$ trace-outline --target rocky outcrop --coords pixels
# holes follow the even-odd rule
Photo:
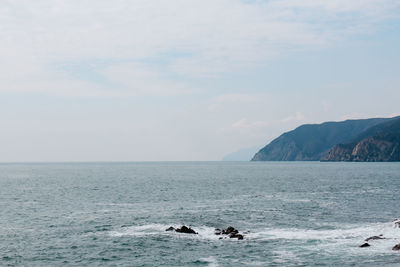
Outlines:
[[[174,231],[180,233],[193,234],[197,234],[199,233],[195,232],[192,228],[185,226],[180,227],[182,228],[176,228],[175,230],[175,228],[171,226],[172,227],[167,228],[166,231]]]
[[[231,226],[225,229],[215,229],[215,235],[220,235],[222,236],[218,239],[231,238],[235,238],[239,240],[243,240],[244,238],[244,234],[239,233],[239,231]],[[197,234],[199,233],[195,232],[192,228],[185,226],[180,227],[182,228],[175,228],[172,226],[171,226],[164,231],[174,231],[179,233],[192,234]]]
[[[176,232],[190,234],[199,234],[196,232],[192,229],[188,227],[184,226],[182,226],[182,227],[175,230]]]
[[[396,245],[392,248],[392,250],[397,251],[399,251],[400,249],[400,243]]]
[[[220,230],[222,229],[215,229],[215,234],[217,235],[221,235],[220,239],[223,239],[228,237],[231,238],[236,238],[239,240],[243,240],[244,238],[244,234],[240,234],[238,230],[231,226],[230,227]]]
[[[329,122],[318,124],[303,125],[292,131],[283,134],[274,140],[254,155],[252,161],[318,161],[326,157],[328,153],[335,145],[349,142],[367,130],[375,126],[391,120],[390,118],[373,118],[375,119],[355,120],[349,120],[341,122]],[[349,153],[342,152],[343,156]]]
[[[381,162],[400,161],[400,119],[397,119],[384,124],[367,131],[367,133],[364,133],[352,143],[335,145],[329,152],[327,156],[322,159],[322,161],[344,161],[367,162]],[[368,136],[371,132],[373,135]]]
[[[352,147],[347,145],[339,144],[340,145],[336,145],[327,153],[329,154],[322,158],[322,161],[351,161],[352,157],[351,158],[352,151]]]
[[[368,247],[372,246],[367,242],[369,241],[373,241],[387,239],[390,240],[391,238],[392,237],[387,238],[382,235],[384,234],[380,234],[380,235],[371,236],[365,239],[366,243],[364,243],[358,247],[362,248]],[[400,224],[400,219],[396,219],[392,221],[395,228],[399,228]],[[400,243],[398,244],[396,244],[393,248],[392,246],[392,250],[396,251],[400,251]],[[380,241],[376,241],[378,242]]]
[[[365,241],[374,240],[385,239],[382,234],[378,236],[372,236],[366,239],[365,240]]]
[[[380,140],[374,137],[373,137],[362,140],[358,143],[352,148],[344,147],[340,145],[335,146],[328,154],[322,161],[344,161],[371,162],[394,161],[400,161],[400,142],[398,141]]]

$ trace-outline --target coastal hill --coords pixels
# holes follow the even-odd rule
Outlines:
[[[336,145],[329,151],[327,156],[322,159],[324,161],[365,161],[369,162],[390,161],[400,161],[400,118],[395,119],[375,126],[362,133],[349,143]]]
[[[254,155],[251,161],[317,161],[321,160],[332,161],[363,161],[368,158],[371,161],[378,161],[395,160],[395,153],[391,156],[379,156],[369,157],[365,155],[373,151],[379,154],[379,150],[387,154],[390,149],[394,150],[398,143],[399,135],[396,130],[398,126],[397,121],[400,121],[400,117],[394,118],[379,118],[355,120],[348,120],[340,122],[327,122],[320,124],[309,124],[301,126],[292,131],[283,134],[267,145]],[[356,150],[364,156],[349,156],[360,142],[364,142]],[[385,149],[383,145],[388,145],[390,141],[390,148]],[[371,148],[371,142],[376,145]]]

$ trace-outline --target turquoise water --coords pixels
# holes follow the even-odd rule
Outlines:
[[[400,253],[391,250],[392,246],[400,242],[400,229],[394,228],[392,220],[400,216],[399,200],[400,178],[400,163],[331,163],[309,162],[277,163],[255,162],[242,163],[212,162],[188,163],[142,163],[0,164],[0,265],[51,266],[87,266],[108,265],[131,266],[302,266],[325,265],[332,266],[355,265],[400,265]],[[231,225],[242,231],[250,231],[242,241],[230,239],[219,240],[213,233],[214,228],[225,228]],[[200,235],[189,235],[163,231],[170,226],[184,225],[192,226]],[[381,234],[391,239],[371,241],[369,248],[358,248],[366,237]]]

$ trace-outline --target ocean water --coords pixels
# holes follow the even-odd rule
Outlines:
[[[400,253],[390,249],[400,241],[400,228],[395,228],[392,221],[400,216],[400,163],[247,162],[184,162],[174,163],[76,163],[30,164],[0,164],[0,266],[238,266],[400,266]],[[224,228],[232,226],[242,231],[249,231],[244,240],[228,239],[219,240],[213,233],[215,228]],[[186,225],[198,231],[198,236],[165,231],[166,227]],[[371,247],[358,248],[366,237],[382,234],[388,239],[370,241]]]

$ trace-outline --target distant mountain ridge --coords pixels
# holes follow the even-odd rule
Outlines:
[[[253,156],[252,161],[317,161],[321,160],[332,161],[348,161],[356,159],[361,162],[367,156],[359,157],[352,157],[347,155],[351,154],[358,143],[366,138],[371,137],[375,134],[379,134],[387,136],[384,137],[392,142],[390,146],[396,147],[398,133],[393,129],[397,129],[395,121],[400,121],[400,117],[394,118],[378,118],[354,120],[348,120],[340,122],[327,122],[320,124],[309,124],[301,126],[292,131],[284,133],[263,148]],[[384,161],[388,156],[375,157]],[[385,134],[391,129],[391,136]],[[374,161],[371,157],[369,161]],[[383,149],[382,145],[378,146]],[[395,158],[394,154],[391,159]],[[388,127],[393,124],[395,126]]]
[[[252,147],[240,149],[234,152],[228,154],[223,157],[222,161],[247,161],[247,162],[252,159],[253,156],[259,149],[258,145],[257,147]]]

